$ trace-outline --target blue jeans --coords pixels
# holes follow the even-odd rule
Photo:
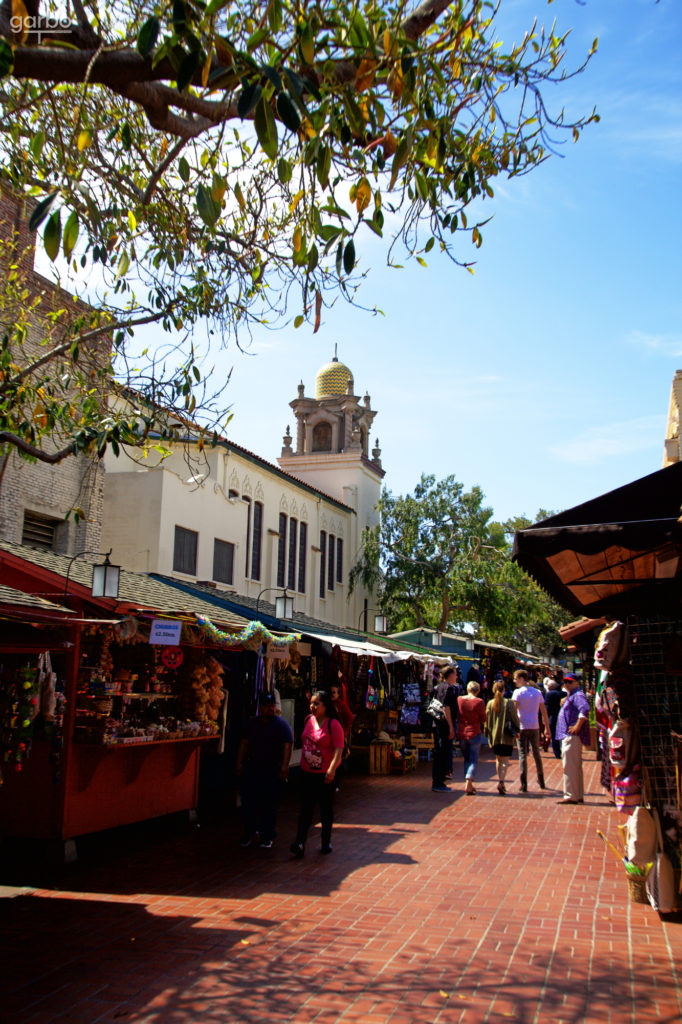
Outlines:
[[[482,738],[482,734],[468,740],[464,739],[460,740],[460,744],[464,758],[465,778],[473,780],[477,766]]]

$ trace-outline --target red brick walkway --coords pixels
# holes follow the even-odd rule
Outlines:
[[[339,795],[332,857],[319,857],[317,836],[311,836],[305,860],[293,862],[287,852],[292,833],[293,803],[281,809],[279,845],[272,851],[240,851],[236,821],[134,843],[128,838],[61,872],[55,888],[27,891],[2,900],[0,939],[4,1024],[203,1024],[301,1022],[359,1024],[523,1022],[679,1022],[682,1017],[682,917],[664,923],[649,906],[629,902],[625,871],[595,833],[599,827],[615,840],[617,817],[598,787],[598,765],[591,759],[586,767],[587,805],[557,807],[558,791],[518,793],[516,763],[508,798],[496,795],[490,760],[479,764],[478,796],[465,798],[460,779],[451,795],[432,794],[426,763],[414,775],[345,778]],[[545,754],[548,785],[560,786],[560,764]]]

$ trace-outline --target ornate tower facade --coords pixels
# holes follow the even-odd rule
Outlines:
[[[290,403],[295,419],[295,444],[288,426],[284,438],[279,464],[282,469],[349,506],[356,513],[352,518],[352,536],[348,538],[348,570],[359,558],[363,528],[378,523],[376,508],[384,475],[381,463],[379,441],[370,450],[370,432],[377,413],[372,409],[369,393],[362,398],[354,393],[354,378],[350,369],[335,357],[319,369],[315,382],[315,397],[306,397],[304,382],[299,383],[297,397]],[[356,590],[350,601],[348,625],[356,627],[366,600],[374,608],[372,595],[362,590]]]

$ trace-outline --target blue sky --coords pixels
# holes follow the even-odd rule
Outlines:
[[[218,367],[234,368],[226,399],[233,404],[229,437],[273,462],[279,456],[285,427],[294,423],[289,404],[301,379],[312,396],[316,372],[338,346],[339,358],[353,370],[357,394],[369,393],[377,413],[373,435],[380,439],[386,486],[395,493],[411,492],[423,472],[480,485],[497,518],[566,508],[660,468],[672,376],[682,365],[681,203],[682,169],[682,4],[677,0],[554,0],[502,0],[498,33],[506,43],[520,38],[536,14],[548,24],[556,17],[560,29],[573,27],[569,53],[577,63],[599,36],[599,51],[584,75],[556,90],[556,107],[565,106],[569,115],[589,112],[595,104],[602,119],[535,172],[517,181],[494,183],[493,220],[485,229],[482,249],[475,250],[462,241],[461,257],[478,259],[474,276],[429,253],[427,270],[414,263],[399,271],[385,269],[378,245],[358,246],[362,267],[372,266],[362,299],[386,313],[378,317],[337,302],[315,336],[307,326],[257,334],[249,355],[225,352]]]

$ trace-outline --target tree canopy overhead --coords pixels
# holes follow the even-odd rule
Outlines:
[[[36,202],[30,225],[41,232],[44,251],[71,288],[97,306],[115,330],[119,372],[126,382],[134,326],[155,321],[181,338],[175,364],[166,369],[134,352],[147,398],[171,381],[181,408],[192,413],[196,398],[187,384],[201,377],[201,353],[189,343],[196,323],[204,318],[218,341],[248,336],[254,325],[272,325],[285,315],[319,328],[325,304],[339,294],[352,301],[367,264],[362,251],[372,234],[383,239],[389,260],[412,257],[424,263],[434,247],[466,267],[468,245],[482,245],[484,220],[496,176],[524,175],[541,163],[563,138],[576,138],[595,113],[571,119],[547,103],[547,88],[584,69],[565,67],[566,34],[534,24],[511,46],[495,36],[498,5],[477,0],[426,0],[422,3],[264,0],[177,0],[151,3],[126,0],[72,0],[68,9],[53,0],[2,0],[0,7],[0,181]],[[59,338],[45,332],[45,348],[58,347],[83,328],[62,318]],[[0,443],[16,443],[16,432],[0,420]],[[34,424],[31,450],[40,458],[40,428]],[[32,384],[29,362],[22,366],[24,389]],[[42,361],[42,387],[50,361]]]

